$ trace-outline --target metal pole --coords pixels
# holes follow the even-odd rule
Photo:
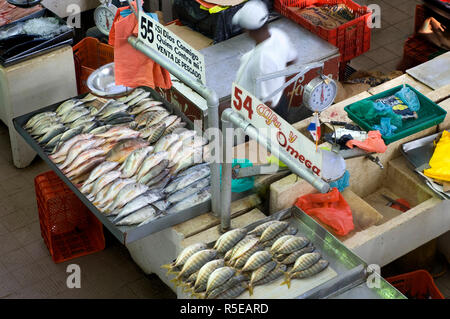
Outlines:
[[[129,36],[128,41],[133,47],[147,56],[162,67],[166,69],[178,79],[187,85],[206,100],[208,108],[208,128],[219,128],[219,116],[218,114],[219,100],[216,93],[204,85],[198,80],[182,71],[179,67],[166,58],[147,46],[141,41],[133,36]],[[219,216],[220,208],[220,169],[219,164],[213,161],[210,166],[211,170],[211,184],[212,206],[212,214],[217,217]],[[215,138],[215,135],[212,136],[211,142],[215,151],[220,152],[220,147],[219,140]],[[217,158],[221,159],[220,153]]]
[[[231,188],[232,176],[232,152],[234,132],[233,125],[226,117],[222,116],[222,139],[223,143],[222,158],[223,158],[222,165],[222,172],[221,197],[221,205],[220,210],[221,224],[220,231],[225,232],[229,230],[231,221],[231,210],[232,192]]]
[[[278,147],[272,147],[272,141],[258,132],[258,130],[232,109],[226,109],[222,114],[222,120],[226,120],[232,123],[237,128],[241,128],[250,138],[254,139],[263,146],[276,157],[280,159],[291,171],[305,180],[322,193],[327,193],[330,189],[330,185],[321,179],[321,178],[314,175],[309,171],[300,165],[284,150]]]

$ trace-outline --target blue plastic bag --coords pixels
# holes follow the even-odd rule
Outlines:
[[[392,136],[397,129],[397,127],[396,126],[391,124],[391,118],[381,118],[380,123],[380,125],[375,125],[372,127],[376,130],[381,131],[379,132],[383,135],[381,136],[387,137]]]
[[[244,192],[253,188],[254,186],[254,182],[255,176],[250,176],[252,177],[247,177],[239,179],[232,179],[232,183],[231,184],[233,193],[239,193]],[[247,167],[251,167],[254,165],[247,159],[233,159],[232,162],[233,169],[236,165],[240,165],[241,168]],[[222,175],[222,169],[220,166],[220,178]]]
[[[336,188],[340,191],[338,192],[343,192],[349,185],[349,181],[350,175],[348,171],[349,170],[346,170],[343,176],[339,179],[330,183],[330,187],[333,188],[335,187]]]
[[[394,95],[399,98],[408,106],[411,111],[417,112],[420,108],[420,103],[418,98],[414,91],[412,91],[409,87],[405,86]]]

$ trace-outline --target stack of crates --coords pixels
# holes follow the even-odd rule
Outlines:
[[[40,224],[41,234],[54,262],[57,263],[69,260],[78,257],[96,252],[104,249],[105,245],[105,241],[102,224],[64,183],[54,172],[50,171],[39,175],[35,178],[35,188]]]

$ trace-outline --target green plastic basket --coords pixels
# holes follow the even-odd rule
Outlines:
[[[388,137],[382,136],[383,140],[388,144],[418,132],[439,124],[445,119],[447,112],[438,105],[409,85],[405,84],[417,94],[420,104],[420,108],[418,112],[418,119],[410,119],[403,121],[402,127],[397,129],[397,131],[392,135]],[[357,102],[345,107],[344,110],[348,113],[348,117],[366,131],[374,130],[372,126],[365,121],[354,114],[349,108]],[[369,100],[374,101],[378,99],[393,95],[401,89],[403,85],[398,86],[362,100],[361,101]]]

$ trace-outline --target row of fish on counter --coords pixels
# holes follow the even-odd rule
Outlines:
[[[63,103],[54,111],[43,112],[31,117],[24,127],[39,144],[58,167],[101,212],[108,216],[117,226],[134,225],[140,226],[167,214],[173,214],[210,200],[210,167],[203,161],[208,151],[208,140],[185,128],[186,124],[178,115],[172,115],[159,101],[151,100],[149,92],[137,88],[129,95],[120,99],[102,99],[89,94],[82,99],[71,99]]]
[[[215,243],[213,249],[208,249],[206,244],[198,243],[188,246],[181,252],[173,263],[160,267],[168,269],[168,274],[177,274],[172,282],[182,287],[196,297],[210,299],[222,299],[236,298],[248,289],[252,296],[254,287],[270,283],[283,276],[285,280],[282,285],[286,284],[290,288],[291,280],[312,277],[327,268],[329,264],[306,237],[295,236],[298,230],[287,222],[273,220],[260,225],[249,232],[244,228],[240,228],[229,231],[220,236]]]

